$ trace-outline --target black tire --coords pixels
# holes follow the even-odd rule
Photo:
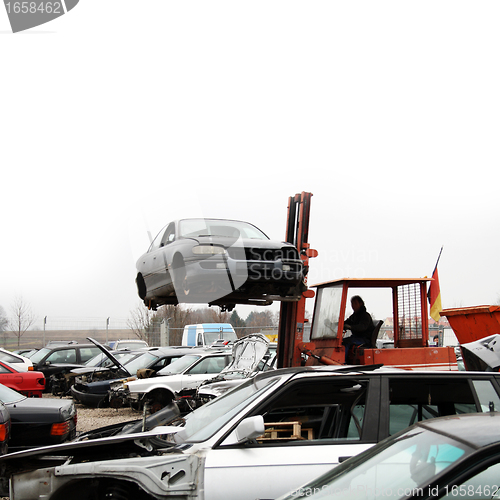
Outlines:
[[[155,413],[166,407],[170,403],[171,403],[173,399],[173,395],[166,390],[157,390],[152,393],[148,399],[149,403],[149,409],[151,414]]]
[[[143,277],[141,273],[138,273],[137,277],[136,278],[136,283],[139,297],[143,300],[145,299],[147,294],[147,290],[145,282]]]

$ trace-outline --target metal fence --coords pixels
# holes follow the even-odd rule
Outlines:
[[[26,332],[18,339],[14,332],[6,331],[0,333],[0,346],[6,349],[10,350],[34,348],[40,348],[52,341],[75,341],[79,343],[88,343],[87,337],[90,337],[104,344],[119,339],[133,339],[138,338],[130,328],[83,328],[65,329],[52,329],[30,330]],[[278,329],[273,326],[265,326],[263,327],[236,327],[235,331],[239,339],[247,334],[261,332],[271,337],[271,341],[277,338]],[[143,332],[143,337],[152,346],[160,346],[162,337],[160,329],[162,325],[158,324],[147,332]],[[168,328],[166,335],[166,345],[181,345],[182,339],[182,335],[184,328]]]

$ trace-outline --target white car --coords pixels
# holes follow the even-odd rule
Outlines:
[[[20,371],[33,371],[33,365],[32,361],[28,358],[11,352],[0,347],[0,360],[9,364],[14,368]]]
[[[7,455],[0,457],[0,466],[6,465],[5,478],[10,477],[11,499],[23,500],[70,498],[74,500],[109,497],[131,500],[189,499],[208,500],[241,500],[272,499],[298,488],[352,456],[358,454],[415,422],[439,416],[491,411],[500,408],[500,374],[492,372],[450,372],[412,371],[362,366],[327,366],[270,370],[247,379],[239,386],[181,418],[177,415],[168,425],[143,434],[116,435],[105,439],[95,439]],[[366,491],[359,496],[366,499]]]
[[[152,412],[157,411],[172,401],[183,391],[195,390],[203,381],[212,378],[231,362],[231,351],[207,349],[207,352],[188,354],[174,361],[166,367],[158,371],[157,376],[151,378],[139,379],[124,383],[124,389],[129,392],[128,399],[133,406],[141,406],[146,402],[150,405]]]
[[[233,361],[216,376],[203,382],[198,388],[195,399],[196,405],[203,404],[214,398],[219,396],[241,384],[247,378],[253,377],[258,373],[276,368],[276,363],[277,343],[272,343],[262,334],[257,333],[248,335],[233,345]]]

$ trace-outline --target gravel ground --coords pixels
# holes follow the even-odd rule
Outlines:
[[[90,408],[80,404],[76,404],[77,412],[77,432],[87,432],[97,428],[128,421],[135,420],[142,418],[142,412],[137,411],[130,408],[120,408],[116,409],[110,408]],[[44,394],[43,398],[53,398],[58,399],[60,398],[49,394]]]

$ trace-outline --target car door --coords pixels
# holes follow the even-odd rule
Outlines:
[[[264,416],[266,432],[252,444],[225,446],[224,441],[208,451],[206,458],[204,483],[206,500],[238,500],[268,499],[275,498],[313,479],[349,457],[357,454],[374,445],[377,441],[380,393],[380,381],[378,377],[368,377],[361,379],[337,377],[314,378],[290,383],[269,401],[265,402],[248,416],[260,414]]]
[[[147,253],[141,257],[142,260],[140,268],[148,291],[159,289],[171,283],[170,275],[168,269],[167,253],[165,247],[173,241],[175,235],[173,222],[166,227],[166,229],[161,231],[153,241]]]

